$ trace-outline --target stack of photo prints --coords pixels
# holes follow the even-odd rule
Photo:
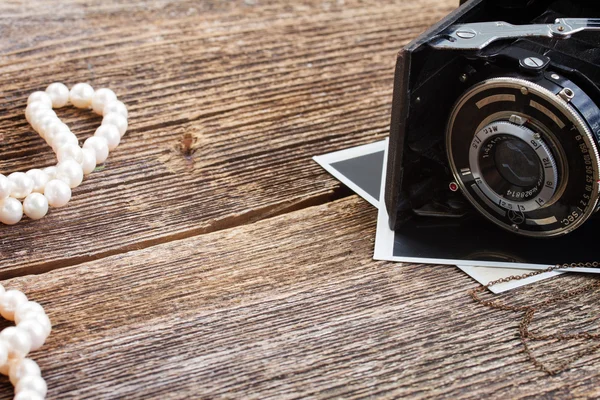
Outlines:
[[[598,261],[599,257],[594,250],[595,232],[600,231],[600,222],[598,218],[589,221],[573,232],[560,238],[545,239],[529,238],[505,231],[481,217],[460,222],[452,218],[414,217],[402,226],[400,230],[392,231],[388,224],[388,215],[384,202],[388,140],[313,157],[317,163],[356,193],[379,210],[374,253],[374,259],[419,264],[454,265],[482,284],[513,275],[522,275],[537,269],[545,269],[552,265],[576,262]],[[525,279],[495,285],[489,288],[494,293],[499,293],[564,273],[553,271]],[[568,272],[600,272],[593,268],[575,268]]]

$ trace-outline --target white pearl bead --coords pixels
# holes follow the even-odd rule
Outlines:
[[[50,320],[48,316],[44,313],[39,313],[29,312],[31,313],[26,313],[22,322],[30,320],[35,321],[40,324],[43,328],[47,336],[51,333],[52,327],[51,321]]]
[[[30,104],[26,107],[25,114],[27,121],[31,123],[35,115],[40,112],[51,111],[51,107],[50,107],[46,104],[40,101],[35,101]]]
[[[13,398],[13,400],[43,400],[46,398],[33,391],[29,390],[24,390],[24,391],[17,393]]]
[[[17,325],[23,320],[27,319],[27,316],[40,313],[45,314],[43,307],[38,303],[34,301],[30,301],[20,304],[16,309],[14,315],[14,320]]]
[[[87,139],[84,143],[83,148],[89,148],[94,150],[96,155],[96,163],[99,164],[103,163],[107,159],[109,152],[108,143],[106,139],[102,137],[92,136]]]
[[[1,174],[0,175],[0,201],[3,200],[9,196],[12,190],[12,184],[9,179],[5,176]]]
[[[82,150],[78,145],[72,144],[66,144],[58,149],[57,154],[57,158],[60,163],[67,160],[74,160],[80,164],[83,160],[83,154]]]
[[[44,133],[45,137],[46,140],[49,144],[53,142],[55,136],[61,133],[67,133],[65,132],[71,133],[71,132],[67,125],[63,123],[58,119],[57,118],[55,122],[48,125],[47,128]]]
[[[96,153],[94,149],[88,148],[83,148],[82,151],[83,155],[83,159],[81,164],[84,175],[87,175],[94,171],[96,167]]]
[[[31,94],[28,98],[27,103],[28,105],[34,102],[39,101],[46,104],[48,107],[52,107],[52,100],[50,96],[45,92],[41,91],[36,91]]]
[[[44,326],[37,321],[32,319],[30,319],[21,322],[18,326],[18,328],[24,330],[29,335],[31,342],[31,351],[37,350],[41,348],[47,339],[48,335]]]
[[[36,124],[36,118],[38,123],[41,118],[42,118],[47,115],[55,117],[56,119],[60,121],[55,111],[51,108],[46,107],[45,104],[42,108],[37,106],[37,101],[36,103],[32,103],[33,109],[31,112],[32,121],[31,122],[32,124]]]
[[[32,192],[34,185],[34,181],[28,176],[22,172],[16,172],[9,175],[8,178],[12,183],[12,187],[11,196],[18,199],[23,199]]]
[[[94,112],[101,115],[106,104],[112,101],[117,100],[117,96],[111,89],[105,88],[100,89],[96,90],[92,99],[92,107]]]
[[[0,334],[0,340],[5,341],[7,345],[9,358],[21,358],[26,357],[29,352],[31,348],[31,339],[27,331],[24,330],[19,327],[10,326],[4,329]]]
[[[116,113],[109,113],[104,116],[102,121],[102,125],[110,124],[115,125],[118,129],[121,137],[124,135],[128,127],[128,123],[126,118],[122,114]]]
[[[7,364],[8,360],[8,344],[4,341],[0,340],[0,366],[3,366]]]
[[[42,400],[47,394],[47,385],[44,379],[40,376],[23,376],[19,381],[15,387],[15,394],[19,395],[24,392],[33,392],[40,396],[41,396]],[[30,400],[30,397],[26,398]]]
[[[71,102],[75,107],[80,108],[90,108],[94,94],[94,89],[89,84],[85,83],[78,83],[72,87],[69,94],[69,98]]]
[[[23,213],[23,209],[22,205],[20,201],[11,197],[9,197],[3,200],[0,200],[0,222],[7,225],[13,225],[17,223],[22,219]]]
[[[43,193],[46,184],[49,180],[49,175],[45,172],[39,169],[33,169],[26,172],[26,175],[33,180],[34,184],[33,188],[33,192]]]
[[[115,125],[109,124],[105,124],[103,123],[95,132],[94,136],[101,137],[105,138],[107,142],[109,150],[112,151],[119,145],[121,136],[119,129]]]
[[[56,178],[57,169],[56,166],[51,166],[43,169],[43,170],[47,175],[48,173],[49,180],[52,180]]]
[[[128,111],[124,103],[118,100],[113,100],[115,101],[111,101],[106,104],[103,110],[103,115],[106,115],[110,113],[117,113],[122,115],[126,118],[128,118]]]
[[[13,400],[44,400],[45,397],[41,395],[34,391],[29,390],[25,390],[16,394],[13,398]]]
[[[46,134],[51,126],[55,123],[61,122],[60,121],[55,112],[51,110],[47,110],[44,112],[36,115],[36,120],[32,121],[32,125],[36,131],[42,138],[46,139]]]
[[[53,207],[61,207],[66,205],[71,198],[71,189],[68,184],[58,179],[53,179],[48,182],[45,189],[44,194],[47,199],[50,206]]]
[[[26,376],[36,376],[41,377],[41,370],[37,363],[31,359],[27,358],[24,358],[11,364],[9,368],[9,378],[12,384],[15,385],[23,378]]]
[[[78,140],[76,136],[69,131],[63,131],[57,133],[53,138],[51,142],[49,143],[53,149],[53,150],[57,151],[61,147],[68,144],[78,145]]]
[[[31,219],[36,220],[43,218],[47,214],[48,210],[48,202],[46,198],[43,194],[39,193],[32,193],[26,197],[23,203],[23,209],[25,214]]]
[[[46,88],[46,92],[52,100],[52,108],[59,108],[64,106],[68,103],[69,99],[69,90],[66,85],[56,82],[51,84]]]
[[[6,291],[0,298],[0,314],[6,319],[13,321],[14,317],[15,310],[20,306],[28,302],[28,300],[25,294],[18,290],[11,289]]]
[[[35,320],[37,319],[39,315],[45,315],[45,311],[29,310],[23,311],[18,314],[18,319],[17,316],[17,311],[22,307],[19,307],[15,313],[15,323],[18,325],[23,322],[27,320]]]
[[[82,183],[83,179],[83,171],[81,165],[77,161],[70,159],[62,162],[57,165],[57,179],[61,180],[68,184],[71,189],[78,187]]]
[[[46,110],[40,110],[35,112],[32,117],[30,124],[39,135],[45,139],[46,139],[45,135],[50,125],[55,122],[60,121],[53,111],[50,109]],[[54,120],[50,121],[48,117],[54,117]],[[43,129],[41,124],[43,120],[44,125]]]

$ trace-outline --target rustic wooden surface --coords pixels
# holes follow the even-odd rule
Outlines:
[[[528,398],[597,398],[599,354],[594,353],[577,361],[571,370],[551,378],[531,367],[517,338],[519,314],[485,309],[471,302],[465,292],[477,285],[454,267],[398,264],[372,261],[376,212],[370,205],[351,194],[310,160],[310,156],[382,139],[388,130],[394,58],[398,48],[455,7],[457,0],[205,1],[60,1],[0,2],[0,89],[0,172],[52,164],[51,152],[31,131],[22,115],[27,95],[54,81],[112,87],[130,107],[130,130],[103,170],[95,173],[74,194],[73,202],[40,221],[0,227],[0,275],[5,286],[23,289],[31,299],[43,303],[55,326],[46,346],[32,355],[39,363],[49,386],[49,398],[360,398],[365,397]],[[532,326],[535,331],[559,332],[597,329],[597,291],[559,306],[542,310]],[[592,281],[594,276],[565,276],[500,296],[509,303],[528,302]],[[584,342],[535,345],[536,356],[555,363],[591,344]],[[91,134],[100,119],[76,110],[60,110],[82,140]],[[12,390],[6,379],[0,379],[0,398],[10,398]]]

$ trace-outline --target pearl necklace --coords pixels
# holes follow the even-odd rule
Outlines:
[[[128,127],[126,106],[120,101],[112,90],[105,88],[95,90],[87,83],[78,83],[69,90],[64,84],[56,82],[49,85],[45,90],[32,93],[28,98],[25,116],[33,128],[52,148],[56,155],[58,162],[56,166],[22,172],[11,173],[8,177],[0,174],[0,222],[9,225],[19,223],[24,213],[30,218],[35,220],[43,218],[47,213],[49,207],[64,207],[71,198],[71,190],[81,184],[84,176],[90,174],[96,167],[107,159],[109,152],[116,148]],[[60,121],[53,109],[65,106],[69,103],[78,108],[92,108],[95,113],[103,116],[101,125],[89,139],[80,147],[77,138],[65,124]]]
[[[37,400],[45,398],[47,390],[46,382],[41,376],[41,370],[35,361],[26,357],[30,351],[37,350],[43,346],[52,329],[51,323],[43,308],[39,303],[28,300],[25,294],[18,290],[7,290],[0,284],[0,314],[8,320],[15,321],[16,326],[6,328],[0,332],[0,374],[8,375],[11,382],[15,387],[15,400]]]

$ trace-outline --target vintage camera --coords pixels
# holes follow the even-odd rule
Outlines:
[[[600,5],[598,1],[564,0],[469,0],[402,50],[397,59],[388,161],[385,201],[392,229],[398,229],[407,219],[415,217],[465,218],[477,213],[499,226],[517,234],[534,237],[555,237],[571,232],[589,219],[598,209],[600,120]]]

